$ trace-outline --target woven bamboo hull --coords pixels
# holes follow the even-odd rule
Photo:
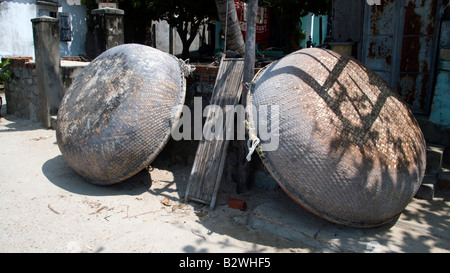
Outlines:
[[[265,165],[288,195],[302,206],[319,216],[333,222],[350,226],[369,227],[381,225],[390,221],[398,216],[412,199],[419,188],[425,172],[426,144],[422,133],[415,119],[408,108],[382,79],[359,63],[335,52],[319,49],[305,49],[291,54],[265,68],[256,75],[247,100],[257,108],[262,105],[276,105],[280,106],[279,147],[274,151],[260,153]],[[258,119],[249,118],[250,128],[258,128]]]
[[[65,94],[59,110],[56,134],[60,151],[70,166],[79,174],[95,184],[106,185],[115,183],[125,180],[149,165],[167,143],[171,128],[180,116],[180,110],[174,109],[184,103],[186,89],[182,66],[176,58],[153,48],[141,45],[128,44],[115,47],[101,54],[82,71]]]

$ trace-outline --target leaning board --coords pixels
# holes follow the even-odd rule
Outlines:
[[[188,183],[185,198],[186,202],[190,200],[210,205],[211,210],[214,208],[217,194],[221,181],[229,140],[225,139],[226,129],[231,127],[226,124],[234,121],[234,119],[226,120],[224,114],[223,131],[224,137],[220,140],[215,138],[211,140],[207,140],[203,137],[198,146],[193,166]],[[241,96],[243,75],[244,59],[240,58],[227,59],[222,56],[221,62],[217,76],[210,104],[219,106],[225,114],[225,106],[230,105],[236,106]],[[212,113],[208,113],[205,125],[208,124],[208,120],[212,118]]]

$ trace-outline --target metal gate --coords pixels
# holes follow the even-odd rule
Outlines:
[[[395,89],[416,114],[428,114],[432,98],[433,82],[437,48],[439,19],[437,7],[441,5],[442,0],[383,0],[380,5],[365,5],[362,54],[362,61],[366,66],[375,71]]]

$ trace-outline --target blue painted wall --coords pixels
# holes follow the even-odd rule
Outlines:
[[[442,21],[439,46],[440,50],[440,55],[435,87],[433,101],[429,120],[445,128],[450,128],[450,20]]]
[[[302,24],[301,29],[306,31],[306,39],[301,42],[300,45],[303,48],[307,47],[306,46],[306,42],[309,40],[309,36],[311,36],[313,44],[318,45],[325,39],[327,31],[327,23],[328,17],[326,16],[315,16],[311,13],[306,16],[300,18]],[[320,18],[322,18],[322,41],[319,40],[319,34]]]
[[[450,128],[450,61],[441,60],[439,65],[439,69],[436,80],[436,84],[434,92],[433,104],[431,109],[430,120],[431,121],[444,127],[445,128]]]

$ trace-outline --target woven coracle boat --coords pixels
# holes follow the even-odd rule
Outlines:
[[[297,51],[267,66],[256,75],[250,87],[248,102],[255,111],[248,117],[250,139],[258,137],[261,122],[267,119],[269,126],[274,125],[274,113],[267,117],[257,116],[261,107],[266,105],[269,110],[276,104],[279,108],[278,147],[264,152],[263,145],[273,140],[262,140],[258,152],[268,170],[286,193],[300,205],[317,215],[335,223],[360,227],[372,227],[382,225],[398,217],[417,192],[423,179],[426,165],[426,143],[417,122],[409,109],[398,97],[385,81],[357,61],[329,50],[312,48]]]
[[[149,165],[163,148],[168,141],[172,127],[179,119],[186,92],[184,64],[173,56],[148,46],[133,44],[124,44],[105,51],[81,71],[65,94],[58,112],[56,133],[58,146],[64,158],[75,171],[93,184],[106,185],[117,183],[134,175]]]

